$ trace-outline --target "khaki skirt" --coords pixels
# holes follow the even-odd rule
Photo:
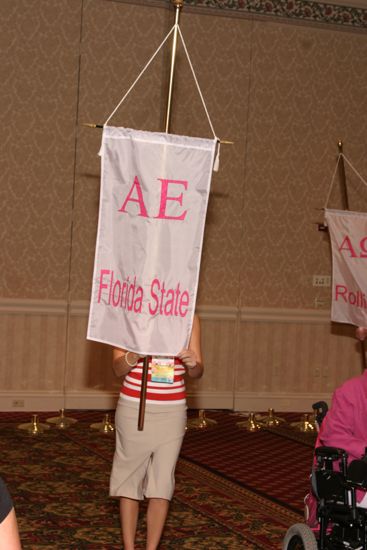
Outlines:
[[[175,487],[174,473],[186,428],[186,405],[156,405],[146,404],[143,431],[138,431],[138,418],[139,404],[120,397],[115,413],[116,444],[110,480],[110,497],[125,497],[138,500],[145,498],[160,498],[171,500]]]

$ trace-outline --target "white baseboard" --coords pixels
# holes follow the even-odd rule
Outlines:
[[[239,393],[233,397],[232,392],[202,392],[198,394],[188,394],[187,400],[189,409],[225,409],[248,412],[263,412],[271,408],[278,412],[311,412],[313,404],[317,401],[325,401],[330,404],[331,394],[308,395],[310,394]],[[72,410],[111,410],[115,408],[118,397],[118,392],[70,392],[64,395],[60,392],[18,392],[0,392],[0,412],[19,411],[31,412],[48,411],[58,411],[62,408]]]
[[[66,409],[89,410],[111,410],[115,408],[118,397],[118,392],[70,392],[65,395],[61,392],[27,392],[15,391],[13,392],[0,392],[0,412],[10,411],[27,412],[58,411],[62,408]]]
[[[190,409],[228,409],[233,410],[233,393],[229,391],[227,392],[201,392],[197,394],[187,393],[187,404]]]
[[[69,392],[64,395],[60,392],[27,392],[15,391],[13,392],[0,392],[0,412],[17,411],[33,412],[44,411],[59,411],[62,407],[66,410],[70,409],[87,410],[111,410],[115,408],[118,397],[118,392]],[[233,409],[233,396],[231,392],[209,392],[198,394],[188,394],[187,400],[189,408],[200,409]]]
[[[269,408],[273,408],[275,412],[312,412],[312,406],[315,402],[322,401],[326,401],[330,405],[332,393],[314,394],[300,394],[252,393],[242,392],[235,395],[234,410],[248,412],[266,412]]]

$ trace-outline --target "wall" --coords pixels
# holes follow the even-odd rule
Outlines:
[[[250,410],[308,410],[314,401],[327,398],[338,383],[361,371],[361,358],[351,327],[330,324],[329,289],[312,287],[312,275],[332,272],[328,236],[317,230],[336,162],[338,139],[342,139],[346,155],[366,178],[367,76],[364,69],[367,56],[366,9],[302,2],[281,7],[271,2],[212,1],[186,1],[180,22],[217,136],[235,142],[221,147],[221,170],[213,179],[206,227],[198,301],[202,322],[206,377],[189,385],[190,406]],[[113,406],[119,386],[110,369],[111,349],[85,340],[98,212],[100,131],[82,126],[85,121],[103,123],[173,24],[174,14],[168,1],[46,0],[3,0],[0,41],[6,58],[0,69],[3,85],[0,90],[1,119],[5,134],[0,155],[3,214],[0,223],[3,244],[0,299],[1,344],[0,409],[53,410],[60,408],[103,408]],[[112,124],[151,130],[162,130],[165,113],[169,51],[164,50],[112,119]],[[182,51],[178,52],[171,132],[210,137],[210,128]],[[367,192],[355,173],[346,166],[351,209],[366,210]],[[329,206],[341,207],[341,194],[336,180]]]

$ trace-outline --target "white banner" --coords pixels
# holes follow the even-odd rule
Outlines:
[[[328,226],[332,249],[333,266],[332,287],[332,300],[331,317],[332,321],[352,324],[358,326],[367,326],[367,213],[333,210],[325,209],[325,219]]]
[[[102,158],[100,208],[90,311],[87,338],[148,355],[175,355],[187,345],[190,337],[195,307],[205,220],[216,144],[216,140],[201,139],[104,126],[101,151]]]

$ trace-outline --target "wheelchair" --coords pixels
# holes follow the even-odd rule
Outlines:
[[[356,497],[357,490],[367,491],[367,454],[361,460],[353,460],[348,464],[348,455],[346,451],[340,448],[332,447],[318,447],[315,451],[315,460],[311,475],[312,496],[311,501],[314,505],[313,513],[305,515],[306,523],[298,523],[289,528],[283,540],[283,550],[367,550],[367,509],[358,507]]]

